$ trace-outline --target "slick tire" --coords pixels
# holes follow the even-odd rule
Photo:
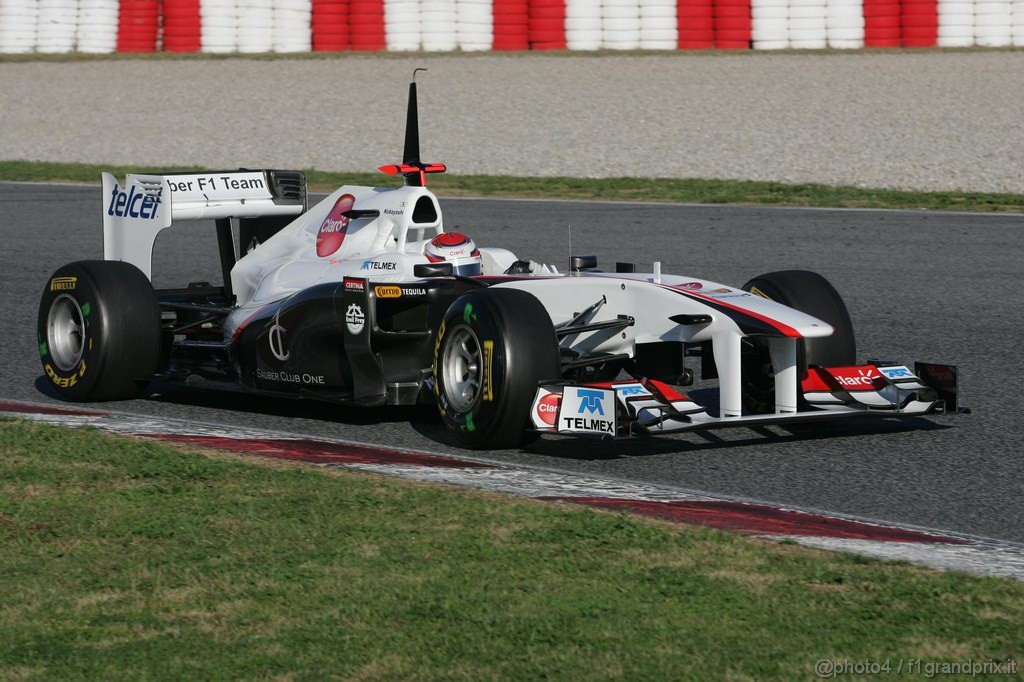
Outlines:
[[[127,263],[111,261],[78,261],[59,268],[48,281],[40,302],[37,330],[40,357],[44,374],[62,397],[72,401],[101,401],[129,399],[137,396],[156,371],[161,345],[160,308],[151,283],[137,267]]]
[[[829,323],[834,329],[834,333],[828,337],[801,340],[798,344],[797,364],[800,376],[810,366],[818,365],[827,367],[848,366],[856,363],[856,346],[853,325],[846,307],[839,293],[824,277],[813,272],[800,270],[790,270],[763,274],[748,281],[742,289],[783,304]],[[743,398],[745,406],[754,413],[769,413],[774,411],[774,378],[767,341],[756,337],[746,339],[743,357]],[[800,409],[804,406],[801,398]]]
[[[533,439],[525,430],[532,402],[539,382],[561,377],[558,344],[549,315],[537,298],[523,291],[508,289],[486,289],[467,293],[456,300],[448,310],[436,338],[433,363],[435,395],[443,422],[463,447],[474,449],[495,449],[516,448]]]

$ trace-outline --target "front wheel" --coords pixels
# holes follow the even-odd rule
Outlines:
[[[753,278],[742,287],[746,291],[777,302],[827,322],[835,330],[831,336],[798,341],[797,367],[801,376],[808,366],[817,365],[831,367],[853,365],[856,361],[856,346],[852,322],[841,296],[825,278],[814,272],[799,270],[791,270],[768,273]],[[748,337],[745,341],[742,372],[743,376],[743,402],[754,413],[769,413],[774,411],[774,375],[767,340],[762,337]]]
[[[150,282],[138,268],[128,263],[109,261],[79,261],[63,266],[53,273],[41,297],[37,325],[39,352],[43,371],[61,396],[71,401],[98,401],[128,399],[136,396],[155,372],[159,358],[161,337],[159,304]]]
[[[530,407],[540,381],[556,380],[561,376],[558,344],[549,315],[538,299],[526,292],[512,289],[484,289],[467,293],[456,300],[448,310],[438,332],[435,344],[433,366],[435,396],[443,422],[462,445],[474,449],[499,449],[520,447],[527,439],[526,428]]]

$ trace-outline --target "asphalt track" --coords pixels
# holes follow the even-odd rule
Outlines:
[[[442,199],[447,229],[462,228],[482,244],[508,247],[520,255],[559,264],[567,259],[567,227],[571,224],[575,253],[596,253],[603,264],[629,259],[642,267],[661,259],[664,271],[738,284],[761,272],[791,268],[813,269],[828,277],[845,297],[857,331],[860,357],[948,362],[960,366],[963,398],[973,414],[898,421],[859,421],[794,428],[741,429],[607,444],[546,437],[528,450],[489,452],[491,459],[565,471],[595,474],[1024,542],[1024,521],[1020,501],[1024,432],[1020,380],[1024,357],[1020,343],[1024,217],[1008,215],[755,207]],[[0,233],[3,243],[0,289],[6,315],[0,330],[0,399],[58,402],[38,366],[35,333],[38,298],[51,272],[66,261],[101,257],[99,188],[0,183]],[[104,407],[133,413],[264,428],[459,455],[430,409],[355,410],[303,402],[287,402],[163,387],[147,398]],[[208,224],[196,223],[164,233],[157,244],[155,284],[165,286],[218,277],[215,243]]]

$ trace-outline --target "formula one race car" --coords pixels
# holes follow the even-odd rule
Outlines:
[[[427,174],[445,171],[445,166],[420,162],[415,81],[410,84],[404,162],[380,170],[406,179],[401,188],[343,186],[307,211],[303,173],[271,170],[128,176],[123,187],[109,174],[103,174],[103,260],[70,263],[56,270],[43,292],[38,319],[38,341],[43,370],[58,392],[71,401],[97,401],[133,398],[152,380],[366,406],[436,403],[443,421],[463,445],[473,448],[512,448],[543,432],[611,437],[861,416],[900,417],[957,409],[956,367],[945,365],[856,362],[853,326],[840,296],[823,277],[807,271],[774,272],[756,277],[741,288],[685,277],[635,272],[632,264],[617,264],[615,273],[598,271],[594,257],[575,257],[564,275],[500,248],[479,248],[466,236],[444,231],[438,198],[425,187]],[[225,283],[154,291],[151,281],[152,248],[158,233],[178,221],[214,219]],[[703,380],[718,379],[718,404],[699,405],[678,390],[695,380],[690,364],[699,364]],[[237,220],[238,250],[231,220]]]

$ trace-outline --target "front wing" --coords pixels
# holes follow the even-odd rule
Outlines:
[[[869,364],[833,368],[811,367],[800,383],[805,406],[799,411],[729,417],[713,416],[707,409],[665,383],[654,380],[634,380],[578,385],[569,384],[545,385],[538,388],[531,409],[531,423],[536,431],[569,435],[617,438],[687,431],[857,417],[909,417],[957,411],[957,372],[955,366],[917,363],[914,372],[902,365]]]

